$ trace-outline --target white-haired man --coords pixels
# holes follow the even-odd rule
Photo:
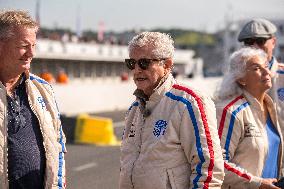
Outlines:
[[[137,87],[134,93],[136,100],[131,106],[126,115],[126,122],[121,149],[121,163],[120,180],[119,185],[120,189],[148,189],[150,188],[161,189],[180,188],[178,189],[199,188],[220,188],[224,177],[224,164],[219,140],[217,132],[216,114],[214,105],[210,98],[186,86],[182,85],[175,81],[171,73],[173,62],[174,47],[172,38],[167,34],[156,32],[143,32],[134,37],[129,44],[129,55],[130,59],[125,59],[126,65],[132,72],[134,81]]]

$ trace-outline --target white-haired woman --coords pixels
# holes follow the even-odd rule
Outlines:
[[[239,189],[254,188],[258,188],[262,189],[267,188],[279,188],[272,184],[277,181],[280,174],[282,161],[282,142],[281,133],[277,119],[276,112],[273,101],[266,93],[272,86],[271,79],[271,75],[268,66],[266,53],[262,50],[248,47],[239,50],[233,53],[230,58],[228,70],[224,77],[220,87],[215,96],[218,125],[218,132],[223,150],[223,155],[225,162],[225,179],[222,188]]]

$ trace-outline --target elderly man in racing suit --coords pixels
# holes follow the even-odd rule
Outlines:
[[[207,96],[189,87],[179,83],[175,80],[171,74],[173,63],[173,51],[174,53],[173,41],[169,35],[157,32],[143,32],[132,39],[129,44],[129,53],[130,59],[125,60],[127,67],[132,71],[134,81],[137,87],[134,93],[136,100],[129,109],[126,115],[126,124],[121,149],[121,163],[120,180],[119,185],[120,189],[170,189],[174,188],[178,189],[199,188],[220,188],[224,177],[224,165],[219,138],[218,140],[215,106],[211,99]]]

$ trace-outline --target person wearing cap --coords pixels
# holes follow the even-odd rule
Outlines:
[[[132,71],[134,83],[137,87],[134,93],[136,99],[130,107],[126,115],[126,125],[124,131],[121,148],[121,165],[119,185],[119,189],[163,189],[176,188],[180,189],[197,188],[211,188],[220,189],[224,175],[224,163],[217,131],[216,113],[214,103],[208,96],[178,82],[174,79],[171,73],[173,65],[174,43],[172,39],[169,35],[158,32],[143,32],[134,37],[129,44],[129,55],[130,59],[125,59],[127,67]]]
[[[272,86],[271,79],[271,73],[268,66],[267,55],[262,49],[258,49],[251,47],[245,47],[236,51],[231,55],[227,70],[224,76],[220,86],[215,95],[215,100],[218,124],[218,132],[223,150],[225,173],[225,178],[221,189],[278,189],[274,184],[281,175],[281,171],[283,155],[283,141],[280,127],[277,120],[276,111],[273,101],[270,96],[266,93]]]
[[[272,73],[272,87],[269,92],[269,94],[272,98],[276,105],[278,118],[280,126],[282,130],[282,133],[284,133],[284,63],[279,63],[273,55],[273,51],[276,45],[277,40],[275,35],[277,31],[277,29],[275,25],[269,21],[261,18],[257,18],[250,21],[245,24],[241,30],[238,37],[238,42],[243,42],[245,46],[251,46],[262,49],[267,53],[268,57],[269,64],[269,68]],[[284,176],[284,171],[283,174]]]

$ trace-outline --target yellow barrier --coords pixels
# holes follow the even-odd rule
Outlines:
[[[96,117],[92,117],[84,114],[77,116],[77,121],[75,131],[75,143],[95,144],[98,145],[108,145],[115,146],[120,145],[120,142],[119,142],[114,134],[112,119],[106,118]]]

